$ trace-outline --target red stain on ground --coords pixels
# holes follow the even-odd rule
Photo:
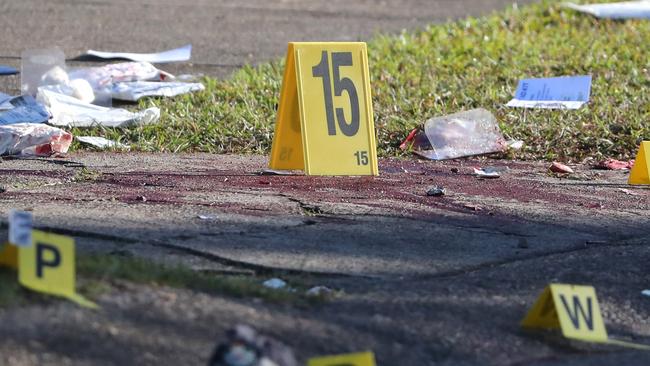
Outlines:
[[[435,162],[414,160],[382,159],[380,165],[381,176],[375,177],[320,177],[299,175],[289,176],[262,176],[249,172],[233,170],[221,170],[150,172],[105,173],[98,179],[78,187],[74,185],[64,193],[60,193],[56,199],[67,200],[93,200],[112,199],[131,204],[188,204],[221,207],[234,211],[276,211],[281,214],[281,209],[250,203],[221,203],[197,201],[195,197],[188,199],[189,193],[214,192],[239,192],[282,195],[312,204],[349,202],[374,207],[400,209],[414,215],[427,214],[426,207],[463,212],[474,211],[477,215],[492,214],[489,209],[482,210],[475,206],[463,204],[457,197],[468,196],[480,196],[498,200],[509,200],[540,203],[560,208],[609,209],[649,209],[647,190],[640,190],[638,195],[634,196],[618,192],[614,187],[608,190],[611,194],[603,195],[596,192],[587,182],[582,186],[562,186],[543,180],[546,171],[538,164],[498,161],[491,165],[510,166],[511,170],[503,172],[500,179],[480,179],[471,174],[471,167],[485,163],[477,160],[466,160],[446,162]],[[0,174],[15,174],[40,175],[55,178],[71,178],[60,172],[26,171],[1,171]],[[449,195],[441,197],[429,197],[425,193],[430,186],[443,186]],[[452,168],[458,168],[457,172],[452,172]]]

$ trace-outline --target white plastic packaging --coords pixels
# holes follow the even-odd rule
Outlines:
[[[43,124],[23,123],[0,126],[0,155],[42,156],[49,156],[55,153],[66,153],[71,143],[73,138],[71,134],[58,128]]]
[[[124,82],[114,84],[112,88],[112,97],[115,99],[127,101],[137,101],[144,97],[171,97],[196,91],[200,91],[205,89],[201,83],[167,82],[157,82],[140,81],[136,82]]]
[[[108,127],[125,127],[135,125],[143,125],[156,122],[160,117],[160,109],[156,107],[149,108],[139,112],[131,112],[125,109],[108,108],[84,102],[76,98],[66,95],[58,93],[47,88],[40,88],[37,99],[45,105],[52,116],[49,123],[56,126],[83,127],[103,126]]]

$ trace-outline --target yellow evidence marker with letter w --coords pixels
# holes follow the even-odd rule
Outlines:
[[[284,170],[304,170],[307,175],[378,175],[375,134],[368,66],[366,44],[361,42],[331,43],[316,43],[298,42],[289,44],[269,168]]]
[[[532,328],[545,328],[549,329],[560,328],[564,337],[593,342],[608,342],[608,337],[601,314],[599,305],[594,288],[590,286],[580,286],[561,284],[551,284],[543,292],[536,303],[522,322],[522,326]]]

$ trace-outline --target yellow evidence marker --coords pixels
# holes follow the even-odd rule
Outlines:
[[[308,361],[308,366],[376,366],[374,354],[371,352],[366,352],[362,353],[348,354],[342,355],[313,358]]]
[[[269,167],[275,170],[304,170],[307,175],[378,175],[376,144],[366,44],[361,42],[330,43],[310,42],[289,42]]]
[[[74,240],[69,237],[33,230],[32,235],[32,245],[25,247],[19,247],[18,257],[19,267],[19,282],[24,286],[32,290],[66,298],[84,307],[97,308],[95,304],[75,292],[75,247]]]
[[[608,338],[594,288],[590,286],[578,286],[562,284],[551,284],[546,288],[520,325],[524,327],[533,328],[545,328],[552,329],[561,328],[563,335],[568,338],[592,342],[607,342]]]
[[[630,172],[628,184],[633,185],[650,184],[650,141],[643,141],[640,146],[638,153],[636,157],[634,165]]]

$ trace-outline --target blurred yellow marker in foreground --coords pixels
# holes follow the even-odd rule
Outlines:
[[[342,355],[313,358],[308,361],[308,366],[376,366],[374,355],[372,352],[365,352],[363,353],[348,354]]]
[[[84,307],[96,308],[98,306],[75,292],[75,247],[74,240],[69,237],[33,230],[32,235],[32,245],[27,247],[20,247],[18,252],[19,272],[19,282],[24,286],[32,290],[66,298]]]

